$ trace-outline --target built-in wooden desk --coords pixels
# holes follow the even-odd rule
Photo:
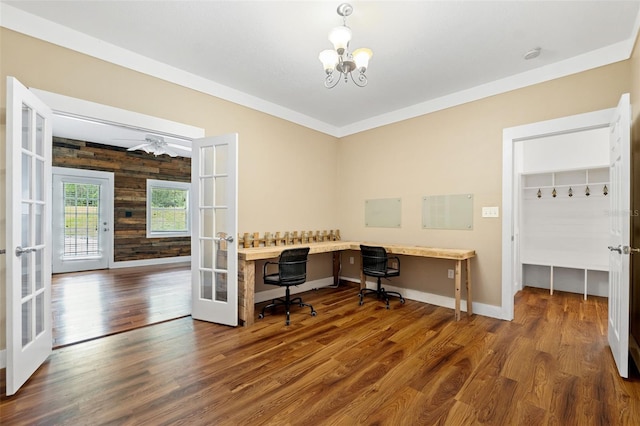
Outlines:
[[[360,242],[337,241],[303,244],[248,248],[238,248],[238,287],[239,319],[247,326],[254,324],[255,284],[255,261],[278,257],[284,250],[295,247],[310,247],[309,254],[333,252],[333,268],[334,284],[338,285],[340,265],[340,252],[346,250],[360,250]],[[455,318],[457,322],[460,318],[461,280],[462,260],[466,263],[467,314],[472,316],[471,277],[471,268],[470,261],[475,255],[475,250],[459,249],[449,249],[374,243],[361,243],[369,245],[383,246],[390,254],[426,257],[452,260],[456,261],[455,272]],[[360,288],[366,287],[366,280],[361,271]]]

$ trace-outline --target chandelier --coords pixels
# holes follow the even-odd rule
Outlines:
[[[353,8],[350,4],[344,3],[337,7],[337,14],[343,17],[343,25],[332,29],[329,33],[328,37],[334,46],[334,50],[328,49],[323,51],[319,54],[319,58],[322,63],[326,73],[326,76],[324,84],[326,88],[332,88],[336,86],[341,79],[348,83],[348,76],[358,87],[363,87],[367,85],[368,81],[365,74],[369,61],[373,54],[371,50],[367,48],[360,48],[353,51],[353,53],[349,53],[348,49],[352,34],[351,30],[346,24],[346,17],[353,13]],[[352,75],[357,71],[357,76]]]

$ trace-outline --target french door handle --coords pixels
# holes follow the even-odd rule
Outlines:
[[[608,246],[608,249],[611,251],[616,251],[621,254],[622,254],[622,247],[619,245],[618,247]]]
[[[640,253],[640,248],[637,248],[629,247],[628,250],[630,254],[639,253]]]
[[[37,248],[33,247],[29,247],[23,248],[19,246],[17,248],[16,246],[15,253],[17,257],[19,257],[23,254],[25,253],[36,252],[37,250]]]
[[[223,237],[214,237],[214,240],[217,241],[226,241],[230,243],[232,243],[234,240],[233,236],[229,235],[231,236]]]

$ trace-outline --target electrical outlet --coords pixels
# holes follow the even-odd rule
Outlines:
[[[495,218],[499,217],[499,207],[495,206],[497,207],[482,207],[482,217],[486,218],[490,217]]]
[[[398,265],[396,261],[392,261],[391,263],[391,267],[394,269],[397,269],[398,267]]]
[[[350,264],[354,264],[354,257],[352,256],[350,257],[349,258],[349,262]]]
[[[454,270],[452,269],[448,269],[448,277],[449,279],[453,279],[454,277]]]

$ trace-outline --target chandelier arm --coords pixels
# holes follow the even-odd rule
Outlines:
[[[362,71],[358,75],[357,79],[353,77],[353,73],[349,73],[354,84],[359,87],[364,87],[368,84],[368,80],[366,76]]]
[[[324,86],[329,89],[333,88],[339,83],[341,74],[336,79],[333,71],[332,73],[328,74],[327,75],[324,82]]]

